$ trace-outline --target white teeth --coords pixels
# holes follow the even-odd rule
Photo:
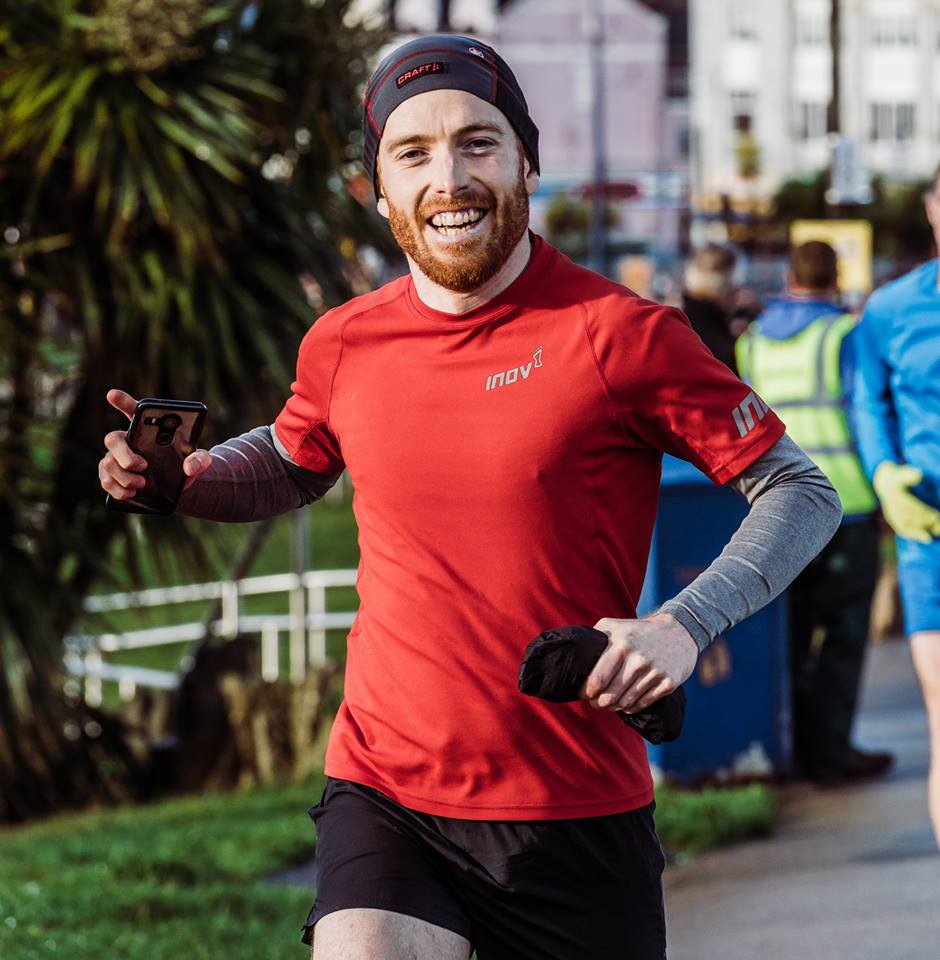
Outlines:
[[[485,212],[477,208],[473,208],[468,210],[439,212],[432,217],[430,221],[432,225],[438,228],[457,227],[476,222],[482,218]]]

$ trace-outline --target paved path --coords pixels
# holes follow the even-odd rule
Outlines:
[[[892,774],[881,781],[848,788],[821,790],[803,784],[783,792],[783,814],[775,837],[706,854],[666,872],[666,897],[670,960],[940,960],[940,863],[926,811],[925,783],[929,735],[907,643],[893,642],[870,649],[856,739],[864,748],[892,750],[898,759]]]

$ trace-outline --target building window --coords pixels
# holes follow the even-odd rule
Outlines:
[[[689,126],[684,126],[679,129],[678,144],[678,148],[679,156],[684,159],[689,159],[691,152],[691,132]]]
[[[804,141],[822,138],[827,134],[827,104],[820,102],[809,102],[804,101],[795,103],[794,118],[794,135],[796,139]]]
[[[871,39],[872,45],[880,47],[901,46],[914,46],[916,42],[916,28],[914,16],[874,16],[870,23]]]
[[[731,6],[729,18],[729,30],[731,38],[739,40],[757,40],[757,13],[752,2],[742,2],[738,1]]]
[[[897,104],[895,110],[896,140],[905,142],[913,139],[915,134],[915,104]]]
[[[905,142],[914,138],[915,132],[915,105],[910,103],[870,103],[869,108],[869,140],[874,141],[882,141]]]
[[[829,23],[823,18],[798,17],[796,25],[796,38],[798,46],[824,46],[829,44]]]
[[[874,141],[893,139],[893,112],[890,104],[871,103],[869,107],[869,140]]]
[[[752,131],[753,119],[756,113],[756,95],[752,92],[731,92],[730,97],[730,104],[733,130],[744,134]]]

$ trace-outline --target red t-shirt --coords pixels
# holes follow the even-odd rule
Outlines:
[[[625,288],[577,266],[537,237],[529,266],[509,288],[480,308],[458,316],[427,308],[407,276],[329,312],[312,327],[301,345],[294,391],[274,425],[293,462],[316,472],[351,474],[361,553],[358,581],[361,608],[348,639],[345,695],[330,736],[326,774],[372,786],[405,806],[431,814],[470,819],[549,819],[611,814],[645,806],[653,794],[644,741],[615,715],[580,702],[558,705],[525,696],[516,689],[519,664],[527,643],[545,628],[634,616],[645,572],[658,498],[662,450],[690,460],[720,484],[734,477],[779,439],[785,428],[772,412],[749,408],[747,433],[739,408],[751,390],[710,354],[679,311],[642,300]]]

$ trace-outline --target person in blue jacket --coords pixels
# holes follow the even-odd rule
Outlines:
[[[940,279],[936,258],[877,290],[867,302],[855,339],[856,366],[851,397],[860,455],[882,505],[885,518],[897,535],[899,581],[906,628],[927,710],[931,739],[931,759],[928,783],[928,802],[935,835],[940,845]],[[936,242],[940,247],[940,167],[925,198],[926,213]]]

